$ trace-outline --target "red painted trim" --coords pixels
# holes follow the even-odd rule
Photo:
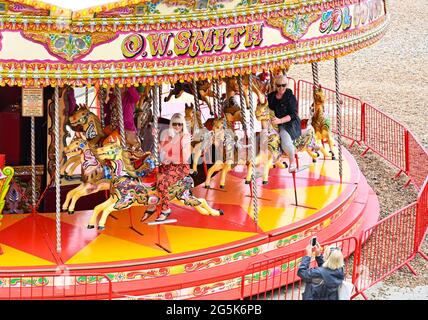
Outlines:
[[[203,285],[213,283],[234,279],[243,275],[241,270],[245,270],[250,263],[279,255],[284,254],[284,248],[270,251],[260,256],[256,256],[245,260],[240,260],[236,262],[221,266],[192,273],[174,275],[163,278],[157,278],[142,280],[135,280],[113,283],[113,299],[122,298],[127,295],[135,296],[140,295],[146,295],[184,289]],[[194,299],[209,299],[222,297],[235,299],[240,297],[240,288],[224,291],[215,294],[198,296]],[[358,216],[356,219],[365,219],[368,213],[371,213],[372,209],[366,207]],[[354,219],[344,227],[336,236],[343,234],[356,223]],[[109,270],[99,269],[96,273],[113,272],[115,270]],[[303,247],[306,241],[299,241],[299,247]],[[355,214],[350,206],[347,211],[350,214]],[[368,187],[366,183],[361,184],[363,190]],[[326,229],[321,231],[329,235],[329,231]],[[116,271],[125,272],[124,267]],[[291,245],[285,248],[291,249]],[[363,199],[358,198],[361,202]],[[297,245],[293,244],[294,248]],[[162,285],[159,285],[161,280]]]
[[[327,219],[348,202],[355,192],[357,188],[358,184],[348,184],[337,200],[321,210],[306,220],[301,221],[270,232],[253,236],[246,239],[233,242],[226,245],[221,245],[205,249],[196,250],[189,253],[184,253],[171,254],[165,257],[161,257],[132,260],[126,260],[118,262],[104,263],[72,264],[67,264],[68,270],[98,270],[108,272],[114,272],[113,270],[129,271],[134,270],[154,268],[158,268],[195,262],[234,253],[268,243],[281,238],[285,237],[284,233],[297,233],[322,221]],[[350,166],[350,170],[354,175],[351,180],[359,181],[361,174],[355,161],[349,153],[345,150],[344,154]],[[41,267],[30,267],[31,271],[53,271],[57,266],[43,266]],[[20,267],[6,267],[4,270],[24,272],[30,270]]]

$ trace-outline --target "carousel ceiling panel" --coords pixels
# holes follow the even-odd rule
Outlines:
[[[259,0],[251,1],[241,0],[209,1],[206,9],[194,9],[195,1],[162,1],[127,0],[119,2],[100,5],[86,11],[74,11],[72,20],[63,25],[63,29],[51,27],[43,31],[28,28],[20,33],[21,39],[13,39],[4,31],[0,31],[0,83],[45,85],[66,84],[81,85],[99,83],[106,85],[119,84],[128,85],[143,83],[187,81],[196,77],[200,78],[221,77],[260,71],[297,63],[305,63],[330,59],[351,53],[374,43],[380,39],[386,31],[389,24],[389,17],[383,0],[287,1]],[[148,6],[157,12],[138,15],[135,10],[136,6]],[[187,6],[191,9],[177,15],[167,11],[177,6]],[[217,15],[210,16],[211,12],[210,5],[218,4]],[[80,13],[94,16],[90,19],[80,19],[74,14]],[[37,51],[30,48],[28,42],[38,44]],[[164,18],[156,20],[162,13]],[[0,30],[2,25],[0,15]]]
[[[71,17],[71,10],[63,8],[52,3],[45,2],[36,0],[5,0],[0,2],[0,14],[3,15],[41,16],[66,16]]]
[[[0,53],[0,60],[3,61],[9,60],[18,61],[24,61],[33,62],[38,61],[43,62],[41,61],[57,62],[58,60],[54,55],[47,50],[46,46],[40,43],[33,41],[30,38],[26,39],[20,31],[3,31],[0,35],[1,46]]]

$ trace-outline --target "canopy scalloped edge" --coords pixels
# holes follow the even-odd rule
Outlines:
[[[28,0],[8,0],[12,2],[21,3],[37,8],[55,10],[50,16],[40,16],[36,14],[26,15],[0,15],[0,30],[50,31],[56,30],[60,31],[83,32],[117,32],[159,30],[173,29],[177,27],[184,28],[196,28],[216,26],[220,23],[240,23],[249,22],[259,19],[265,19],[289,16],[300,14],[318,13],[332,8],[359,3],[362,0],[307,0],[300,3],[292,2],[286,2],[281,4],[257,6],[258,7],[246,6],[220,12],[207,12],[203,11],[190,14],[183,13],[177,14],[152,14],[145,16],[140,15],[111,17],[92,17],[78,18],[78,13],[87,9],[74,12],[67,9],[62,9],[52,5],[41,3],[37,6],[38,1]],[[121,5],[120,7],[126,7],[124,3],[135,3],[135,0],[115,2],[114,5]],[[139,0],[137,2],[143,3],[145,1]]]
[[[264,71],[276,68],[285,68],[292,64],[299,64],[327,60],[343,56],[371,45],[378,41],[385,33],[389,24],[389,19],[386,15],[382,20],[378,21],[378,27],[362,38],[357,38],[351,41],[340,44],[328,45],[326,51],[320,48],[310,51],[302,51],[294,56],[282,58],[278,57],[276,61],[263,61],[257,59],[244,66],[239,66],[235,59],[226,69],[199,70],[173,73],[170,67],[166,66],[167,74],[149,74],[143,75],[143,63],[100,63],[96,75],[90,64],[88,69],[82,64],[60,64],[45,66],[40,63],[23,64],[15,62],[3,63],[0,67],[0,85],[21,86],[55,86],[60,85],[89,86],[96,85],[109,86],[113,85],[128,86],[143,84],[150,84],[183,81],[189,81],[193,79],[205,79],[234,76],[240,74],[246,74]],[[306,43],[308,49],[314,44]],[[152,70],[157,68],[152,65]],[[116,76],[108,76],[112,73]],[[304,47],[301,42],[299,46]],[[193,58],[197,60],[202,58]]]

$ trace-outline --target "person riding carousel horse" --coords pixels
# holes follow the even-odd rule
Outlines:
[[[162,221],[167,219],[171,212],[169,205],[168,188],[184,178],[190,174],[190,170],[189,161],[191,153],[190,143],[191,141],[190,135],[187,129],[186,122],[183,115],[178,113],[176,113],[171,117],[169,129],[163,132],[160,143],[161,153],[161,164],[159,167],[159,173],[157,177],[157,183],[156,187],[159,193],[160,197],[159,205],[161,206],[161,214],[155,221]],[[146,211],[141,221],[147,220],[152,214],[156,212],[156,205],[151,205]]]
[[[209,206],[205,199],[201,198],[197,198],[193,195],[191,189],[195,186],[192,178],[181,174],[182,171],[170,172],[162,172],[158,175],[156,185],[144,183],[136,173],[118,139],[114,139],[110,141],[109,136],[102,147],[97,148],[96,153],[100,160],[109,160],[111,179],[110,197],[104,202],[96,206],[90,219],[88,226],[89,229],[93,229],[98,215],[102,212],[102,216],[98,223],[98,230],[104,230],[107,218],[111,212],[127,209],[132,206],[149,206],[142,220],[146,220],[155,210],[150,213],[150,207],[155,209],[157,205],[161,205],[165,210],[171,200],[176,199],[185,205],[194,207],[200,214],[205,215],[219,216],[223,215],[223,211],[214,209]],[[145,161],[142,168],[145,176],[153,169],[153,161]],[[165,221],[169,215],[163,210],[160,217],[155,221]],[[163,171],[167,168],[172,166],[164,165]],[[172,179],[166,175],[170,174]],[[176,179],[178,175],[181,179]]]
[[[295,152],[295,148],[293,144],[294,140],[301,136],[301,121],[298,115],[297,104],[296,98],[291,90],[287,88],[288,84],[288,78],[284,75],[278,75],[275,79],[275,83],[277,88],[276,91],[272,92],[268,95],[268,104],[270,109],[274,111],[275,117],[271,121],[273,125],[278,125],[281,142],[281,148],[288,156],[290,160],[289,172],[294,172],[296,169]]]

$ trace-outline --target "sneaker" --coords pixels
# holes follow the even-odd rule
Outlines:
[[[296,171],[297,167],[296,168],[296,163],[292,162],[294,163],[290,163],[289,168],[289,173],[292,173]]]

